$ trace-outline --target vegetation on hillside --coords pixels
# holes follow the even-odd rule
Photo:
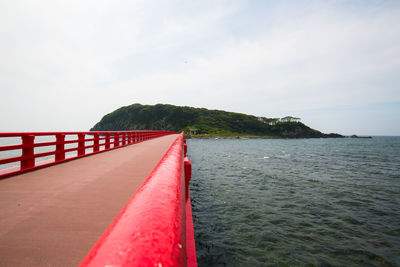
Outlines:
[[[183,131],[187,134],[194,136],[266,136],[292,138],[327,137],[327,135],[312,129],[300,122],[299,118],[289,116],[281,119],[260,117],[238,113],[215,110],[210,110],[203,108],[184,107],[164,104],[150,105],[133,104],[133,105],[122,107],[103,117],[90,131],[142,130],[166,130],[179,132]]]

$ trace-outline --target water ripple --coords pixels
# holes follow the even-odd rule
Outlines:
[[[320,266],[397,266],[400,260],[400,138],[375,138],[371,139],[318,139],[286,140],[189,140],[189,153],[193,166],[193,175],[191,187],[196,244],[199,266],[303,266],[307,265]]]

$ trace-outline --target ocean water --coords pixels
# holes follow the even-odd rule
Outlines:
[[[371,139],[209,139],[188,139],[188,154],[192,163],[191,197],[192,201],[197,255],[199,266],[400,266],[400,137],[375,137]]]

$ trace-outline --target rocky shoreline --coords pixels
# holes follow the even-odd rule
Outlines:
[[[369,136],[356,136],[358,135],[345,136],[335,133],[332,133],[328,134],[322,134],[319,136],[310,136],[306,135],[304,136],[298,135],[292,136],[294,135],[278,136],[253,136],[249,135],[249,136],[245,135],[241,136],[230,136],[208,135],[186,135],[186,139],[298,139],[319,138],[355,138],[366,139],[370,139],[373,137]]]
[[[335,134],[331,133],[332,134],[324,134],[321,136],[311,136],[313,137],[307,136],[256,136],[225,136],[211,135],[207,136],[201,135],[186,135],[186,139],[292,139],[313,138],[346,138],[346,136],[343,136],[339,134]]]

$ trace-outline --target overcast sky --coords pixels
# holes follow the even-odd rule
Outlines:
[[[138,103],[147,104],[165,103],[224,110],[268,117],[296,116],[311,127],[329,133],[379,135],[400,135],[400,1],[282,1],[198,0],[78,1],[15,1],[0,1],[0,131],[37,131],[88,130],[106,114],[122,106]]]

